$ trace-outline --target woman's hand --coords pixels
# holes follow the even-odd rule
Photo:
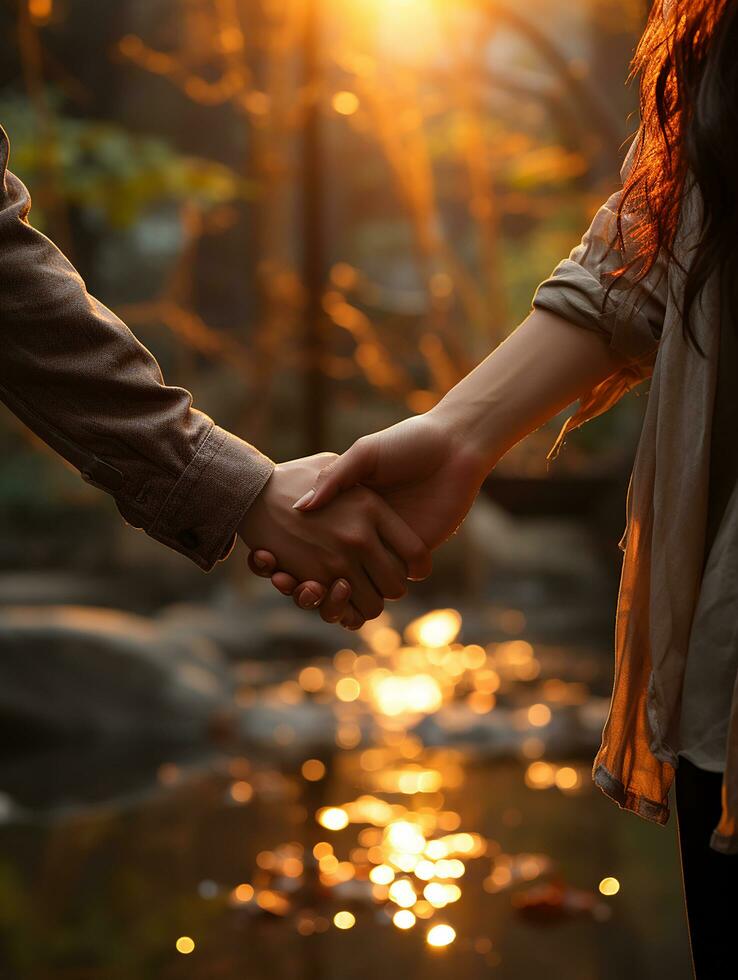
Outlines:
[[[355,487],[314,513],[302,513],[294,507],[295,500],[303,494],[305,487],[316,483],[322,469],[335,458],[330,453],[315,456],[278,465],[268,483],[247,514],[239,529],[240,536],[254,553],[265,551],[278,555],[281,569],[295,580],[309,584],[301,591],[301,607],[315,607],[320,603],[327,584],[334,583],[330,597],[345,608],[350,594],[353,612],[345,623],[354,628],[382,613],[385,598],[396,599],[406,594],[406,578],[424,578],[432,568],[429,551],[422,541],[378,495],[364,487]],[[331,612],[330,603],[323,613],[324,617]],[[310,594],[306,600],[302,592]]]
[[[377,491],[401,518],[407,522],[429,548],[433,549],[449,538],[458,528],[467,514],[488,471],[487,462],[466,445],[462,434],[446,423],[442,416],[432,412],[405,420],[385,430],[360,438],[348,451],[325,466],[310,490],[295,503],[295,508],[305,513],[315,512],[330,502],[340,493],[359,484]]]

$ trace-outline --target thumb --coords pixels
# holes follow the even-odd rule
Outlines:
[[[376,441],[370,437],[362,437],[347,451],[320,471],[313,487],[292,506],[296,509],[303,511],[313,511],[325,506],[341,492],[367,480],[374,470],[376,455]]]

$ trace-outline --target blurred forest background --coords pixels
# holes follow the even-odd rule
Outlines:
[[[690,976],[673,822],[665,830],[620,812],[591,786],[590,768],[609,705],[614,614],[627,484],[644,401],[633,397],[574,436],[549,471],[545,459],[562,419],[526,440],[498,466],[461,532],[437,555],[435,576],[358,635],[348,636],[299,611],[246,571],[241,552],[206,577],[188,561],[124,525],[111,499],[87,485],[0,406],[0,971],[3,980],[333,980],[565,977],[580,980]],[[7,0],[0,5],[0,121],[11,137],[12,167],[33,192],[32,220],[69,255],[96,296],[116,311],[160,360],[166,380],[193,391],[196,406],[276,459],[347,447],[359,435],[428,408],[526,316],[535,287],[576,244],[598,206],[618,185],[624,142],[636,127],[636,94],[623,83],[647,10],[642,0]]]
[[[450,5],[434,0],[145,0],[28,0],[1,8],[0,117],[12,140],[12,167],[33,191],[33,220],[73,259],[93,293],[118,312],[161,362],[167,381],[192,389],[197,406],[279,460],[328,448],[340,451],[359,435],[429,407],[527,314],[534,287],[575,244],[595,209],[617,184],[622,142],[635,130],[634,93],[623,84],[644,11],[642,2],[530,0],[526,5],[471,0]],[[0,505],[1,566],[92,569],[172,561],[122,529],[112,502],[84,485],[3,412]],[[573,439],[554,472],[613,473],[628,467],[640,410],[631,403]],[[500,472],[542,478],[555,424],[509,457]]]

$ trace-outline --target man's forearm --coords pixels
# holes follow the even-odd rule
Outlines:
[[[271,462],[246,443],[214,425],[211,419],[193,409],[188,391],[165,384],[156,360],[113,313],[88,294],[79,274],[53,244],[29,224],[30,196],[21,182],[7,168],[9,147],[4,131],[0,133],[0,399],[47,443],[78,468],[87,481],[111,493],[126,520],[208,569],[231,549],[238,523],[273,471]]]

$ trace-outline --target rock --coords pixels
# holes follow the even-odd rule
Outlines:
[[[130,614],[97,608],[69,607],[7,607],[0,612],[0,721],[5,739],[12,739],[15,731],[25,740],[35,736],[69,737],[89,734],[135,738],[196,739],[211,731],[232,713],[232,682],[217,649],[201,637],[169,637],[153,622]]]
[[[515,572],[564,573],[585,579],[602,574],[602,565],[589,532],[579,521],[560,519],[525,519],[513,518],[500,507],[480,496],[472,509],[464,526],[464,531],[493,566]]]
[[[99,807],[139,805],[143,800],[170,793],[176,789],[192,785],[212,774],[218,757],[213,747],[202,743],[159,743],[155,741],[133,745],[126,739],[86,738],[52,744],[29,752],[0,759],[0,823],[41,818],[88,814]]]
[[[426,746],[463,747],[473,759],[489,759],[508,756],[525,757],[523,746],[527,739],[534,737],[544,742],[546,755],[551,758],[592,757],[600,743],[602,729],[609,706],[609,698],[590,698],[586,704],[553,709],[551,723],[541,728],[532,728],[523,721],[524,710],[502,705],[483,715],[474,714],[464,702],[454,702],[443,706],[440,711],[421,720],[414,730]]]
[[[63,605],[71,604],[78,605],[114,606],[120,605],[121,591],[120,583],[97,576],[86,575],[66,571],[62,573],[34,571],[30,572],[15,571],[0,574],[0,606]]]
[[[242,602],[221,607],[192,603],[169,606],[162,611],[157,620],[164,635],[176,640],[185,637],[200,637],[212,643],[231,660],[251,659],[276,660],[306,660],[333,654],[351,639],[336,626],[324,623],[318,615],[300,610],[282,596],[251,603]]]
[[[284,759],[303,759],[312,755],[319,755],[335,748],[336,723],[332,705],[307,701],[294,705],[284,705],[267,701],[257,701],[244,712],[241,721],[241,731],[249,744],[273,750],[274,754]],[[364,716],[357,719],[363,738],[367,736],[371,728],[371,718]]]

